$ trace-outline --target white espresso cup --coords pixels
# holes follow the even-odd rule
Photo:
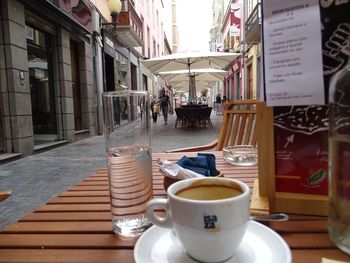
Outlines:
[[[187,253],[193,258],[202,262],[220,262],[231,258],[241,242],[245,233],[248,220],[249,220],[250,210],[249,202],[250,198],[250,191],[247,185],[237,180],[225,178],[218,178],[209,177],[205,178],[197,178],[182,180],[171,185],[167,190],[168,199],[160,198],[154,199],[148,202],[146,212],[149,219],[156,225],[161,227],[174,229],[176,235],[182,244]],[[163,208],[166,212],[164,218],[155,211]]]

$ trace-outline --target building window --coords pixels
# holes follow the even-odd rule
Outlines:
[[[151,58],[151,54],[150,49],[151,48],[150,31],[149,27],[147,25],[147,47],[148,49],[147,52],[148,50],[147,54],[148,58]]]
[[[155,9],[154,0],[152,0],[152,12],[153,24],[155,24],[155,16],[154,11]]]
[[[253,0],[247,0],[247,17],[250,17],[248,16],[252,13],[253,7]]]
[[[250,66],[249,64],[247,68],[248,74],[248,84],[247,97],[248,99],[252,99],[253,97],[253,71],[252,64],[250,64]]]
[[[142,32],[142,33],[143,38],[146,34],[145,31],[145,27],[144,18],[141,14],[142,27],[143,25]],[[142,45],[142,53],[145,57],[145,45],[146,44]]]
[[[117,71],[117,83],[122,85],[127,86],[127,82],[128,64],[128,60],[125,56],[118,52],[116,52],[116,60],[115,60]]]
[[[34,143],[37,144],[41,142],[41,138],[36,137],[36,135],[50,134],[57,134],[56,113],[53,80],[53,56],[52,52],[53,48],[53,41],[52,36],[48,33],[40,30],[31,25],[26,25],[28,63],[29,73],[29,79],[31,96],[32,114],[34,138]],[[51,140],[56,139],[56,135],[52,137],[45,137]]]
[[[238,71],[234,74],[236,74],[236,98],[237,100],[241,99],[241,92],[240,77],[240,71]]]
[[[153,52],[152,57],[156,57],[156,42],[154,38],[153,39]]]

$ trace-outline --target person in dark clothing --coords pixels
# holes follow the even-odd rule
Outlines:
[[[223,103],[223,104],[227,102],[227,99],[225,95],[224,95],[221,102]]]
[[[165,125],[167,125],[168,113],[169,109],[171,109],[170,99],[168,95],[165,94],[165,90],[163,89],[161,92],[160,98],[159,98],[161,110],[164,118]]]
[[[216,102],[217,104],[221,104],[221,98],[220,94],[217,94],[216,98]]]
[[[221,115],[221,95],[219,94],[217,94],[215,102],[215,107],[216,115]]]

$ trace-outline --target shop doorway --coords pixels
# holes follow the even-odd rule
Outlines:
[[[238,71],[234,74],[236,74],[236,99],[238,100],[242,99],[241,96],[241,87],[240,83],[241,85],[240,80],[241,82],[240,77],[240,71]]]
[[[58,139],[57,130],[57,126],[54,91],[53,80],[53,56],[52,52],[53,48],[53,38],[49,33],[39,30],[33,26],[27,25],[27,44],[28,60],[30,84],[32,115],[33,124],[34,142],[35,145],[57,140]]]
[[[105,54],[105,71],[106,77],[105,75],[106,83],[106,91],[114,91],[115,89],[114,71],[114,61],[113,57],[109,56],[110,55]]]
[[[144,90],[148,91],[148,83],[147,76],[143,74],[143,84]]]
[[[247,98],[248,99],[252,99],[253,97],[253,75],[252,64],[249,64],[247,68],[248,74],[248,88],[247,93],[248,91]]]
[[[137,90],[137,68],[134,64],[130,63],[131,69],[131,90]]]

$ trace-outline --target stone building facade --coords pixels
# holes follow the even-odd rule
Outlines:
[[[55,5],[55,1],[40,0],[36,1],[0,0],[0,153],[17,153],[25,155],[31,154],[36,150],[59,143],[72,142],[82,137],[94,135],[96,131],[96,122],[92,59],[91,36],[92,28],[90,11],[86,2],[82,0],[76,1],[75,6],[68,4],[64,7]]]

